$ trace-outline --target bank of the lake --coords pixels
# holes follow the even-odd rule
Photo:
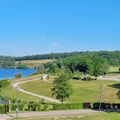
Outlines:
[[[36,72],[36,70],[32,68],[30,69],[22,69],[8,68],[0,68],[0,80],[5,79],[10,79],[14,78],[17,73],[21,73],[22,75],[22,77],[27,77],[32,74]]]

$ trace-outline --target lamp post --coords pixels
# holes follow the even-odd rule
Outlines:
[[[18,118],[19,106],[18,107],[19,102],[18,104],[19,100],[18,102],[19,96],[18,97],[19,93],[19,87],[16,87],[16,94],[17,92],[16,101],[16,118]]]

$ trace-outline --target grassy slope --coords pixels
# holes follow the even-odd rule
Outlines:
[[[113,72],[119,72],[119,66],[110,66],[110,70],[108,71]]]
[[[71,80],[71,83],[73,87],[73,93],[71,97],[66,101],[69,102],[94,102],[99,101],[100,86],[101,82],[102,82],[103,86],[103,98],[104,102],[119,102],[118,98],[117,100],[117,96],[116,94],[118,90],[117,88],[113,88],[109,85],[116,84],[120,83],[115,81],[79,81]],[[52,83],[46,83],[43,81],[36,81],[27,83],[21,85],[21,87],[29,91],[42,95],[52,97],[51,94]]]
[[[11,98],[16,99],[16,92],[15,88],[12,87],[12,84],[17,82],[29,80],[33,79],[40,78],[40,75],[37,75],[33,76],[27,78],[21,79],[15,80],[17,79],[11,80],[11,84],[9,86],[2,90],[1,94],[2,96],[6,96]],[[22,100],[32,101],[36,101],[41,100],[37,97],[36,97],[20,92],[19,93],[19,99]]]
[[[34,67],[39,65],[43,63],[46,63],[54,61],[54,59],[48,59],[44,60],[31,60],[19,61],[22,63],[26,64],[30,67]]]
[[[99,113],[92,115],[88,115],[84,116],[84,115],[70,116],[69,116],[64,117],[66,116],[59,117],[61,116],[57,117],[40,117],[32,118],[18,119],[19,120],[119,120],[120,118],[120,114],[116,113]]]

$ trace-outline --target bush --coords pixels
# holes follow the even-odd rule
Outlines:
[[[5,87],[7,87],[10,83],[10,81],[8,80],[1,80],[0,83],[0,88]]]
[[[16,79],[18,79],[22,77],[22,74],[21,73],[17,73],[15,76]]]
[[[83,103],[83,108],[86,109],[91,109],[91,103]]]
[[[34,102],[29,102],[28,107],[29,110],[32,111],[36,111],[38,106],[39,106],[39,104]]]
[[[84,106],[80,103],[75,103],[73,104],[53,104],[53,110],[63,110],[76,109],[82,109],[83,107]]]
[[[1,104],[0,107],[0,112],[1,114],[6,113],[5,106],[6,105]]]

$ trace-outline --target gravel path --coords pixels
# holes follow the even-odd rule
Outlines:
[[[19,112],[18,117],[23,118],[38,117],[49,117],[62,116],[77,115],[85,115],[93,113],[97,113],[99,111],[89,110],[91,109],[86,109],[84,110],[69,110],[57,111],[43,112],[32,112],[20,113]],[[14,118],[16,117],[16,114],[10,114],[8,115],[0,115],[0,120],[4,120]]]
[[[116,81],[120,81],[120,75],[118,76],[101,76],[97,78],[100,80],[107,80]]]
[[[23,93],[31,95],[39,98],[44,99],[51,102],[58,103],[62,103],[60,101],[52,98],[40,95],[27,91],[21,88],[20,87],[19,85],[30,82],[37,80],[41,80],[39,79],[32,79],[34,80],[29,80],[15,83],[12,85],[15,89],[18,88],[20,92],[24,92]]]

